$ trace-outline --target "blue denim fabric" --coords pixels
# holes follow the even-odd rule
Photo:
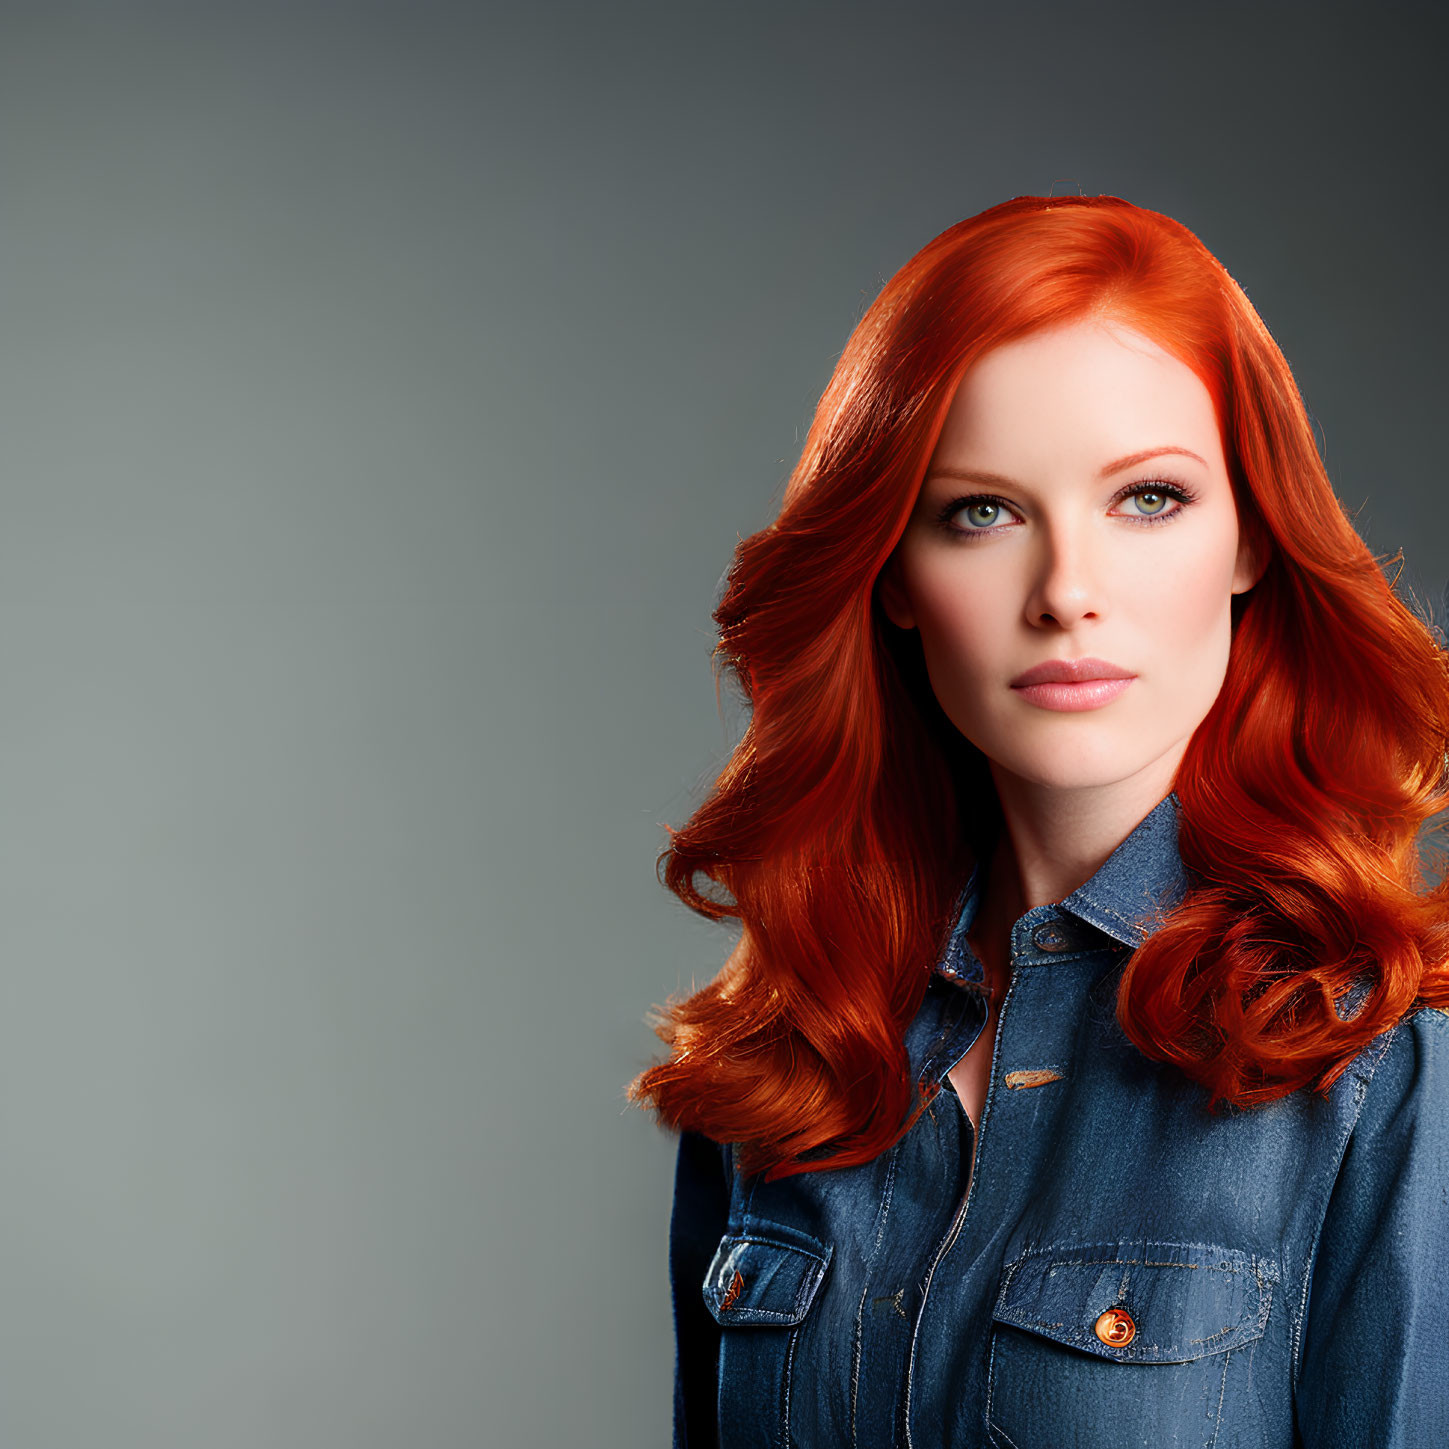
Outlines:
[[[1111,1445],[1340,1449],[1449,1447],[1449,1015],[1422,1009],[1370,1044],[1325,1097],[1304,1090],[1260,1108],[1208,1114],[1204,1090],[1134,1049],[1114,1020],[1115,990],[1123,962],[1188,883],[1177,849],[1177,797],[1167,796],[1084,885],[1063,901],[1029,910],[1012,928],[1011,980],[1002,1005],[974,1175],[967,1187],[973,1129],[946,1077],[984,1024],[980,999],[961,986],[982,976],[965,938],[977,906],[975,875],[963,891],[958,923],[906,1039],[917,1076],[944,1089],[899,1144],[865,1166],[800,1174],[773,1184],[735,1176],[732,1150],[686,1131],[680,1141],[669,1253],[676,1327],[675,1446],[855,1446],[859,1449],[1052,1449]],[[1130,1314],[1131,1338],[1106,1342],[1094,1329],[1109,1309]]]

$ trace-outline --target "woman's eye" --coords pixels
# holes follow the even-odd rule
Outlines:
[[[1146,519],[1170,516],[1186,503],[1186,496],[1174,488],[1153,485],[1139,488],[1123,497],[1122,502],[1135,504],[1134,508],[1128,510],[1129,514]]]
[[[957,505],[952,516],[956,519],[963,520],[960,526],[966,531],[980,531],[992,528],[1001,522],[1005,511],[1000,503],[987,499],[979,499],[972,501],[967,501]]]

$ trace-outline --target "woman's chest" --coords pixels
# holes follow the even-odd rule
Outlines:
[[[1291,1385],[1300,1287],[1335,1161],[1332,1125],[1310,1107],[1214,1119],[1161,1069],[1142,1060],[1092,1065],[1076,1056],[1034,1067],[1016,1064],[1010,1032],[1003,1029],[984,1095],[974,1179],[967,1188],[974,1135],[961,1105],[947,1092],[886,1158],[861,1168],[786,1178],[743,1195],[708,1288],[721,1326],[720,1411],[726,1444],[809,1443],[884,1446],[1050,1445],[1291,1443]],[[752,1307],[780,1315],[745,1323]],[[967,1076],[963,1098],[982,1085]]]
[[[979,1128],[990,1075],[992,1047],[990,1028],[982,1032],[963,1058],[947,1074],[948,1080],[974,1130]]]

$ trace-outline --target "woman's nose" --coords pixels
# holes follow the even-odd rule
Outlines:
[[[1094,557],[1090,541],[1080,529],[1059,528],[1041,533],[1026,605],[1029,622],[1039,626],[1052,623],[1069,629],[1085,618],[1101,616],[1105,609],[1102,561]]]

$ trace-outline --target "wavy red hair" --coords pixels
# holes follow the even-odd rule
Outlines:
[[[1325,1091],[1366,1044],[1419,1003],[1449,1007],[1449,882],[1426,889],[1418,852],[1421,829],[1444,809],[1449,737],[1449,663],[1432,630],[1401,601],[1333,495],[1290,367],[1241,288],[1186,226],[1111,196],[1018,197],[950,227],[892,277],[851,335],[823,397],[774,523],[739,544],[718,609],[717,669],[733,674],[752,709],[748,727],[712,791],[659,857],[665,885],[700,914],[741,920],[740,941],[715,980],[662,1012],[654,1028],[673,1050],[627,1089],[665,1124],[736,1144],[741,1170],[777,1176],[873,1159],[913,1124],[925,1101],[912,1079],[902,1039],[942,947],[963,877],[999,828],[999,808],[983,756],[948,722],[930,692],[917,635],[890,627],[875,597],[876,580],[904,529],[949,404],[964,372],[991,348],[1046,327],[1103,315],[1142,331],[1194,369],[1216,404],[1241,525],[1270,559],[1259,584],[1234,600],[1234,633],[1225,683],[1179,765],[1180,851],[1198,882],[1124,967],[1116,1010],[1127,1037],[1149,1057],[1174,1064],[1204,1087],[1208,1106],[1251,1106],[1308,1086]],[[1345,1020],[1341,1001],[1357,985],[1362,1000]]]

